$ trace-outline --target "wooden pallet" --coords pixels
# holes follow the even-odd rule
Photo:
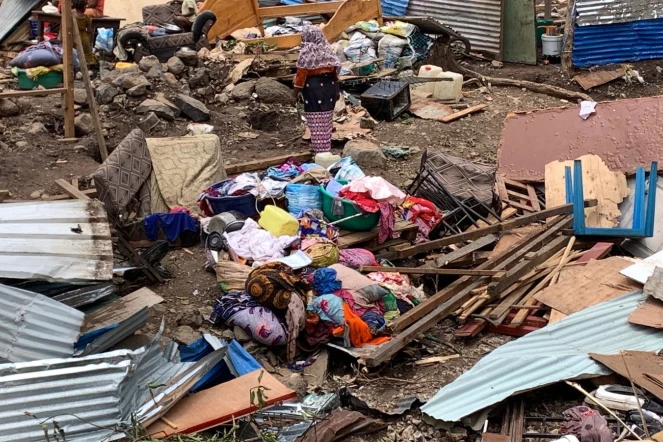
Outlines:
[[[396,239],[390,239],[382,244],[378,244],[378,239],[379,228],[377,227],[367,232],[352,232],[345,230],[339,231],[338,245],[340,249],[355,248],[363,248],[372,251],[376,251],[399,246],[406,244],[410,245],[416,238],[418,229],[416,225],[406,220],[396,220],[394,230],[396,233],[400,233],[400,237]]]
[[[524,212],[538,212],[545,209],[545,208],[539,199],[533,186],[514,181],[498,175],[496,178],[496,189],[498,194],[504,203],[516,209],[520,209]]]

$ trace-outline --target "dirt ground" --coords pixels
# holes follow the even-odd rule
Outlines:
[[[470,105],[487,103],[486,110],[449,124],[407,116],[390,123],[379,123],[371,135],[383,145],[419,148],[419,153],[404,161],[391,160],[384,171],[373,170],[400,187],[413,178],[419,167],[422,151],[443,152],[478,162],[495,163],[503,121],[508,113],[575,104],[560,99],[515,88],[493,87],[491,93],[485,94],[475,87],[469,87],[463,101]],[[58,97],[20,98],[21,115],[0,119],[0,189],[9,189],[14,200],[30,200],[36,191],[49,195],[60,194],[53,180],[87,177],[99,166],[94,135],[83,137],[73,144],[58,143],[63,133],[61,108]],[[446,320],[427,333],[433,340],[421,338],[399,356],[376,372],[357,372],[350,368],[352,362],[343,357],[333,358],[329,378],[323,388],[329,391],[344,386],[379,410],[388,411],[401,398],[415,396],[422,401],[430,399],[440,388],[467,370],[483,356],[510,339],[504,336],[484,334],[469,340],[459,340],[453,336],[456,326],[452,320]],[[257,103],[220,105],[211,103],[213,133],[220,137],[225,163],[229,165],[272,156],[306,151],[309,145],[301,139],[303,125],[295,109],[287,106],[263,106]],[[157,314],[142,333],[154,333],[162,314],[166,319],[168,336],[181,323],[183,309],[198,308],[203,315],[208,314],[219,293],[214,275],[203,270],[205,259],[202,247],[172,250],[162,262],[175,278],[150,288],[166,300],[156,309]],[[645,79],[645,84],[627,84],[621,79],[588,92],[597,101],[659,95],[663,84],[656,61],[633,65]],[[579,85],[561,75],[559,65],[533,66],[507,65],[498,69],[486,62],[470,61],[467,66],[486,75],[542,82],[580,91]],[[136,125],[138,116],[129,107],[101,113],[108,146],[112,148]],[[393,436],[412,426],[417,431],[421,428],[425,440],[437,440],[441,436],[430,428],[420,427],[420,418],[413,414],[393,422],[389,429],[368,438],[354,438],[350,440],[395,440]],[[186,135],[189,121],[178,119],[172,123],[162,123],[148,134],[152,137]],[[443,356],[459,353],[459,358],[423,367],[414,365],[414,360],[424,356]],[[48,129],[43,133],[27,133],[34,123],[41,123]],[[223,333],[205,323],[197,329],[202,332]],[[255,115],[266,112],[270,113],[256,125]],[[248,132],[258,134],[254,140],[239,135]]]

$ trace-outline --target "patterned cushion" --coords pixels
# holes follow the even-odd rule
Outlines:
[[[109,156],[93,175],[98,195],[98,199],[103,202],[109,215],[113,218],[126,215],[126,208],[136,194],[143,188],[140,194],[140,214],[149,213],[149,190],[143,186],[152,171],[152,163],[143,132],[139,129],[134,129]]]
[[[169,48],[187,46],[194,47],[193,35],[192,31],[187,33],[166,35],[165,36],[151,37],[147,39],[149,46],[150,50]]]
[[[175,14],[181,13],[181,7],[174,4],[160,4],[158,5],[146,6],[142,8],[143,23],[147,25],[156,25],[173,24]]]

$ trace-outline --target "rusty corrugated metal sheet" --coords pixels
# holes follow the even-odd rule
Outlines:
[[[439,20],[470,40],[473,50],[486,52],[501,56],[502,42],[503,0],[410,0],[407,11],[407,15],[412,16],[431,17]]]
[[[576,0],[577,17],[576,22],[576,26],[600,25],[631,22],[641,20],[663,18],[663,1],[659,0]]]
[[[13,203],[0,205],[0,277],[20,279],[71,280],[112,280],[113,257],[110,230],[103,204],[99,201],[72,200],[65,201]]]

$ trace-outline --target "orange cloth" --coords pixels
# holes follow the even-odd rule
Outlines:
[[[378,345],[390,340],[391,338],[387,336],[374,338],[373,337],[369,327],[359,316],[354,313],[348,304],[345,301],[343,304],[346,326],[349,327],[349,335],[352,346],[356,348],[359,348],[367,344],[374,345]],[[337,327],[333,332],[335,336],[340,332],[341,337],[343,334],[343,327]]]
[[[305,84],[307,77],[312,76],[328,73],[337,73],[336,67],[325,67],[323,68],[315,69],[309,70],[311,69],[298,68],[297,71],[296,76],[293,82],[293,85],[298,88],[303,88]],[[339,76],[335,75],[337,81]]]

